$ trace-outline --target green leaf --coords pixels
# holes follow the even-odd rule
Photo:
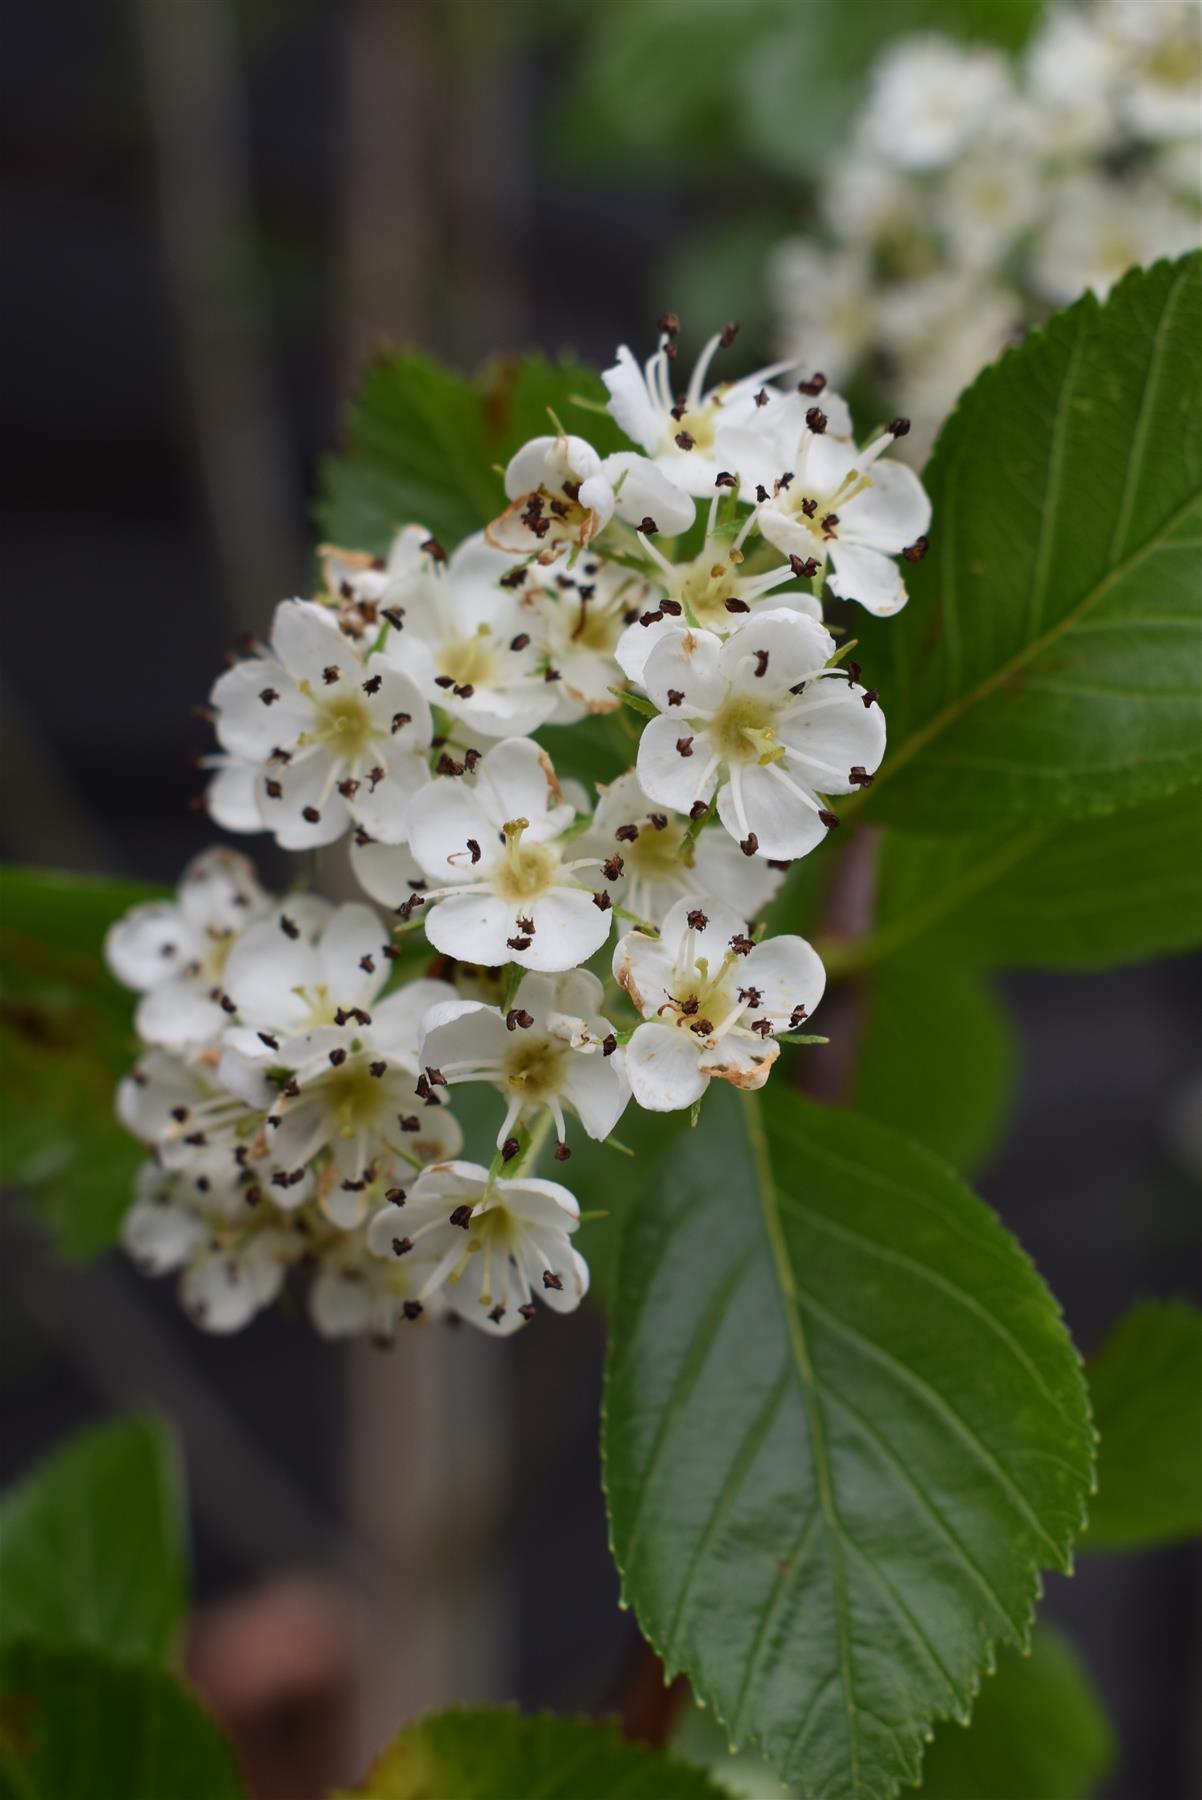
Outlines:
[[[1202,1535],[1202,1312],[1184,1303],[1149,1303],[1136,1307],[1123,1318],[1088,1371],[1099,1438],[1098,1492],[1091,1504],[1089,1527],[1080,1544],[1083,1550],[1134,1550]]]
[[[541,1716],[525,1719],[508,1709],[461,1709],[431,1716],[401,1732],[353,1795],[360,1800],[500,1800],[500,1796],[528,1796],[535,1800],[608,1800],[620,1792],[622,1800],[724,1800],[723,1792],[703,1772],[642,1745],[622,1742],[613,1726]],[[331,1800],[353,1800],[348,1793]]]
[[[181,1490],[175,1448],[160,1425],[135,1418],[95,1429],[75,1438],[32,1471],[0,1501],[0,1637],[5,1641],[26,1636],[93,1645],[120,1656],[162,1659],[171,1649],[186,1611]]]
[[[104,932],[130,906],[159,896],[162,890],[103,878],[9,867],[0,869],[0,1055],[5,1073],[0,1085],[0,1181],[32,1189],[40,1216],[52,1231],[62,1254],[92,1256],[112,1244],[129,1203],[132,1174],[145,1153],[113,1118],[113,1087],[135,1056],[136,1043],[130,1025],[133,997],[108,974],[101,955]]]
[[[951,1723],[940,1725],[924,1761],[921,1800],[1073,1800],[1085,1800],[1114,1760],[1114,1738],[1085,1669],[1067,1640],[1044,1625],[1034,1635],[1030,1656],[1008,1651],[1000,1658],[997,1673],[983,1684],[967,1731]]]
[[[870,798],[875,816],[936,832],[980,830],[983,822],[1046,824],[1152,800],[1202,779],[1202,690],[1196,680],[1202,606],[1199,558],[1202,529],[1202,254],[1125,277],[1103,306],[1088,295],[981,374],[943,430],[926,477],[934,506],[931,554],[913,570],[911,603],[895,620],[865,620],[858,656],[883,694],[892,742]]]
[[[230,1745],[196,1700],[164,1669],[122,1663],[95,1650],[22,1642],[0,1650],[0,1800],[242,1800],[245,1792]]]
[[[555,410],[565,430],[585,437],[603,454],[619,446],[620,436],[613,422],[573,403],[575,394],[602,404],[607,395],[595,372],[567,359],[552,363],[538,356],[492,364],[477,378],[457,374],[423,353],[385,351],[368,367],[349,410],[346,450],[325,462],[318,516],[325,537],[339,545],[385,554],[399,525],[420,522],[449,549],[495,517],[507,503],[498,469],[526,439],[553,431],[547,409]]]
[[[991,965],[1072,969],[1105,968],[1202,945],[1202,796],[1191,788],[1119,813],[1066,825],[1016,828],[1000,836],[934,839],[894,831],[886,835],[881,858],[877,928],[861,945],[838,948],[845,967],[870,964],[913,945]]]
[[[936,1716],[964,1716],[996,1644],[1025,1641],[1042,1567],[1066,1568],[1091,1484],[1093,1443],[1082,1372],[1051,1295],[999,1221],[933,1155],[869,1120],[820,1108],[782,1090],[762,1102],[710,1094],[700,1129],[680,1138],[626,1226],[607,1374],[604,1446],[612,1541],[626,1596],[671,1671],[683,1668],[737,1743],[757,1742],[781,1776],[828,1800],[878,1800],[918,1777],[925,1734]]]
[[[914,1138],[962,1170],[981,1164],[996,1142],[1006,1121],[1014,1083],[1015,1053],[1009,1022],[985,977],[941,956],[913,954],[891,958],[867,980],[851,1104],[860,1112]]]

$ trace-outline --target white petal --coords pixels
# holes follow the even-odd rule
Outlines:
[[[799,698],[796,706],[778,725],[779,737],[789,748],[783,767],[803,785],[822,793],[848,793],[858,784],[850,778],[850,769],[858,767],[871,776],[881,764],[886,745],[886,726],[883,711],[876,701],[865,707],[863,690],[833,677],[812,683]]]
[[[370,898],[383,905],[394,908],[410,897],[411,893],[429,885],[427,878],[409,849],[403,844],[390,845],[371,841],[362,844],[356,839],[351,839],[350,866],[356,880]]]
[[[741,844],[750,833],[757,837],[757,855],[774,860],[791,860],[805,855],[827,835],[815,809],[807,805],[774,771],[777,766],[743,765],[742,769],[718,791],[718,815],[733,839]]]
[[[485,812],[475,791],[465,787],[458,777],[439,777],[418,792],[409,809],[408,828],[410,849],[423,869],[437,885],[476,879],[486,872],[499,856],[498,825]],[[479,847],[480,861],[472,864],[469,841]]]
[[[617,351],[615,365],[603,371],[601,378],[609,393],[608,410],[623,431],[649,454],[655,450],[662,434],[664,420],[652,401],[641,367],[627,346],[623,345]]]
[[[209,990],[195,981],[177,980],[162,984],[143,996],[135,1012],[135,1028],[145,1042],[179,1050],[200,1046],[216,1039],[228,1021],[227,1016],[218,1003],[210,998]]]
[[[382,954],[382,945],[388,941],[388,934],[378,915],[370,908],[357,902],[339,906],[323,933],[318,949],[322,980],[335,1004],[348,1008],[357,1004],[367,1009],[386,979],[388,963]],[[366,958],[375,968],[366,971],[361,965]]]
[[[266,828],[261,815],[258,797],[258,769],[256,764],[231,757],[206,759],[205,766],[215,770],[205,792],[205,807],[210,818],[224,830],[240,833],[258,832]]]
[[[664,714],[646,724],[639,741],[637,771],[642,789],[650,800],[686,815],[695,802],[710,800],[717,782],[717,768],[710,766],[713,756],[709,734],[702,728],[691,727],[689,720]],[[691,738],[690,755],[684,755],[677,747],[678,743]]]
[[[282,847],[295,850],[316,848],[335,841],[350,825],[350,817],[346,803],[333,785],[338,769],[324,749],[317,749],[285,767],[276,766],[261,775],[259,786],[259,803],[262,815]],[[268,781],[279,787],[279,793],[273,796],[268,790]],[[305,818],[306,811],[317,814],[316,818]]]
[[[508,1211],[516,1218],[533,1225],[562,1232],[575,1230],[579,1218],[579,1204],[573,1193],[562,1184],[543,1178],[524,1176],[519,1178],[499,1180],[496,1189]]]
[[[705,957],[712,971],[723,961],[733,937],[746,935],[748,916],[741,907],[725,906],[718,900],[696,894],[675,902],[665,916],[661,929],[661,941],[667,952],[674,957],[683,949],[691,961],[693,957]],[[691,925],[689,915],[701,911],[705,924]]]
[[[571,434],[557,437],[547,435],[534,438],[521,447],[510,460],[505,473],[505,491],[510,500],[517,499],[542,486],[559,489],[565,479],[581,483],[598,473],[602,466],[600,457],[588,442]]]
[[[779,1046],[770,1039],[762,1040],[757,1036],[747,1037],[731,1032],[702,1054],[700,1066],[706,1077],[721,1079],[745,1091],[756,1091],[764,1085],[779,1054]]]
[[[755,1017],[769,1017],[777,1029],[789,1029],[791,1016],[798,1006],[805,1006],[807,1017],[813,1014],[824,994],[826,978],[824,966],[810,944],[802,937],[789,935],[765,939],[752,950],[742,965],[742,986],[759,990],[763,998],[751,1010]]]
[[[692,880],[702,892],[736,910],[745,908],[748,916],[754,918],[763,910],[775,894],[784,878],[783,871],[772,868],[764,856],[745,857],[725,828],[711,826],[702,832],[697,842]]]
[[[655,462],[634,452],[619,452],[608,456],[604,466],[605,474],[616,490],[614,507],[617,517],[638,528],[647,516],[653,521],[658,532],[666,536],[673,536],[687,531],[694,521],[696,508],[694,499],[669,478]]]
[[[124,1249],[147,1274],[160,1275],[182,1267],[192,1253],[205,1239],[209,1228],[204,1218],[193,1208],[164,1199],[141,1199],[130,1209],[122,1223],[121,1238]]]
[[[408,982],[372,1006],[372,1042],[390,1057],[416,1067],[421,1026],[426,1015],[431,1009],[455,998],[455,992],[449,983],[432,979],[417,979]]]
[[[542,1284],[538,1290],[541,1301],[555,1312],[565,1314],[576,1310],[589,1290],[589,1271],[586,1262],[573,1245],[565,1242],[557,1255],[551,1272],[559,1276],[561,1284],[559,1288]]]
[[[480,1002],[453,998],[441,1000],[424,1012],[419,1027],[417,1053],[420,1066],[441,1069],[444,1064],[470,1065],[503,1057],[508,1047],[509,1034],[500,1010]],[[452,1082],[463,1077],[453,1072],[446,1077]]]
[[[563,1093],[575,1110],[587,1134],[595,1140],[604,1140],[616,1126],[628,1102],[630,1090],[624,1071],[624,1059],[620,1051],[607,1056],[577,1052],[569,1056],[564,1070]]]
[[[477,769],[477,788],[481,805],[487,808],[495,828],[518,818],[526,818],[529,826],[528,841],[544,841],[561,833],[572,821],[575,810],[565,804],[549,757],[539,745],[527,738],[516,737],[504,740],[486,752]]]
[[[626,1049],[626,1069],[634,1100],[645,1109],[663,1112],[679,1110],[690,1106],[704,1094],[708,1081],[700,1067],[700,1045],[687,1031],[663,1024],[648,1022],[637,1027]]]
[[[110,927],[105,938],[104,951],[109,968],[121,984],[136,991],[147,990],[175,978],[180,970],[201,951],[199,939],[174,899],[149,902],[135,907]]]
[[[655,645],[644,665],[642,685],[653,703],[663,712],[688,718],[691,706],[707,712],[720,705],[725,693],[725,684],[719,672],[718,658],[722,640],[710,631],[678,628]],[[670,692],[684,692],[684,701],[673,705],[668,698]]]
[[[826,664],[835,651],[834,640],[823,626],[804,614],[787,608],[769,607],[752,615],[742,628],[725,641],[719,655],[719,670],[734,692],[748,693],[758,699],[775,701]]]
[[[273,620],[271,638],[272,651],[295,681],[307,680],[318,694],[324,690],[324,671],[331,666],[341,669],[344,679],[350,680],[359,670],[360,662],[353,648],[339,630],[334,612],[312,601],[295,599],[282,602],[277,608]]]
[[[238,757],[257,764],[263,761],[277,748],[293,745],[312,719],[312,704],[298,692],[291,678],[274,658],[254,657],[227,670],[215,683],[210,698],[217,711],[215,732],[223,748]],[[274,696],[269,702],[262,698],[264,693]]]
[[[254,866],[246,856],[219,845],[196,856],[185,867],[179,883],[179,904],[184,917],[198,930],[239,931],[264,909],[268,900],[258,881]]]
[[[505,942],[515,931],[512,907],[494,896],[487,894],[452,894],[424,914],[427,939],[434,948],[459,960],[488,967],[499,967],[516,957]]]
[[[624,630],[614,649],[614,658],[627,678],[640,686],[644,685],[644,672],[647,660],[653,648],[666,636],[680,629],[674,617],[666,615],[645,625],[636,620]]]
[[[831,592],[841,598],[858,602],[876,616],[883,617],[899,612],[909,598],[905,581],[896,563],[882,551],[843,538],[831,546],[831,565],[826,578]]]
[[[303,988],[312,993],[321,979],[321,964],[310,942],[302,935],[294,939],[283,931],[277,917],[250,927],[231,952],[224,975],[225,990],[244,1023],[256,1029],[287,1032],[298,1028],[309,1018],[312,1004],[296,991]]]
[[[529,969],[556,972],[569,969],[588,960],[608,939],[613,911],[597,908],[590,892],[559,886],[530,904],[526,910],[536,926],[529,947],[523,951],[511,950],[512,960]]]
[[[839,538],[896,554],[929,530],[932,511],[931,503],[917,475],[908,466],[881,459],[872,466],[869,487],[845,507]]]
[[[639,931],[629,931],[616,943],[612,965],[614,977],[630,998],[637,1011],[645,1018],[655,1018],[668,1003],[675,983],[675,953],[677,938],[670,946],[660,938],[652,938]]]
[[[367,1283],[358,1270],[324,1267],[317,1275],[309,1291],[309,1314],[315,1327],[324,1337],[333,1338],[356,1335],[368,1331],[372,1321],[372,1295]]]

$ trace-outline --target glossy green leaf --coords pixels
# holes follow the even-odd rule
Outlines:
[[[924,1761],[920,1794],[927,1800],[1086,1800],[1114,1759],[1114,1738],[1083,1664],[1067,1641],[1045,1625],[1036,1630],[1029,1657],[1007,1650],[999,1660],[997,1672],[983,1683],[967,1730],[949,1722],[940,1726]]]
[[[230,1745],[197,1701],[164,1669],[123,1663],[96,1650],[26,1641],[0,1649],[0,1800],[243,1800],[245,1792]]]
[[[1066,1568],[1091,1485],[1093,1442],[1083,1378],[1054,1301],[1014,1240],[938,1158],[869,1120],[817,1107],[781,1089],[760,1100],[710,1093],[700,1127],[677,1143],[626,1226],[611,1334],[604,1445],[612,1541],[626,1596],[670,1670],[684,1669],[737,1744],[758,1743],[781,1776],[828,1800],[880,1800],[918,1777],[925,1734],[937,1716],[964,1716],[997,1644],[1025,1641],[1042,1567]]]
[[[129,1201],[132,1173],[145,1154],[113,1117],[113,1088],[137,1051],[131,1025],[133,997],[108,974],[102,958],[105,929],[132,905],[158,896],[161,890],[127,882],[6,866],[0,876],[0,1181],[29,1189],[40,1219],[52,1230],[59,1250],[73,1256],[92,1256],[112,1244]]]
[[[1150,1303],[1133,1308],[1122,1320],[1087,1371],[1099,1437],[1098,1491],[1090,1506],[1090,1522],[1080,1548],[1092,1550],[1134,1550],[1202,1535],[1202,1311],[1184,1303]]]
[[[894,831],[886,837],[881,854],[878,919],[874,933],[859,946],[841,946],[837,954],[852,965],[875,963],[904,949],[927,946],[931,953],[995,965],[1074,969],[1105,968],[1202,945],[1202,792],[1193,787],[1122,812],[1061,826],[1043,825],[1013,829],[999,836],[932,839]]]
[[[526,439],[553,431],[547,408],[554,410],[565,430],[587,438],[602,454],[619,446],[620,435],[611,420],[574,403],[576,395],[601,405],[607,397],[596,373],[568,359],[552,363],[541,357],[496,362],[475,378],[456,373],[423,353],[385,351],[368,367],[349,410],[344,451],[326,461],[318,518],[325,537],[340,545],[384,555],[399,525],[420,522],[449,549],[493,519],[507,504],[499,469]]]
[[[1202,622],[1202,254],[1125,277],[1103,306],[1088,295],[981,374],[946,425],[926,475],[935,511],[931,553],[913,572],[910,605],[894,620],[864,620],[858,656],[884,697],[891,744],[870,799],[873,816],[936,832],[972,831],[1004,822],[1033,826],[1141,804],[1202,779],[1202,691],[1196,677]]]
[[[433,1715],[401,1731],[354,1794],[355,1800],[501,1800],[501,1795],[544,1800],[623,1800],[722,1800],[723,1792],[701,1771],[642,1745],[622,1742],[613,1726],[541,1716],[528,1719],[506,1709],[464,1709]],[[353,1800],[347,1793],[332,1800]]]
[[[984,976],[944,957],[913,954],[892,958],[865,978],[855,1071],[850,1101],[858,1111],[921,1142],[963,1170],[979,1165],[996,1143],[1007,1117],[1014,1084],[1015,1050],[1008,1018]]]
[[[119,1656],[162,1659],[171,1649],[182,1622],[186,1605],[180,1481],[174,1448],[161,1426],[135,1418],[96,1428],[71,1440],[7,1492],[0,1503],[0,1640],[27,1637],[93,1645]]]

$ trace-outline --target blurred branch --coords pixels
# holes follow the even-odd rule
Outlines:
[[[167,7],[158,0],[137,0],[163,251],[178,328],[178,347],[190,410],[193,446],[221,569],[227,606],[237,630],[258,629],[272,600],[295,587],[302,560],[289,477],[290,445],[274,364],[245,140],[246,126],[235,17],[229,0],[188,0]]]

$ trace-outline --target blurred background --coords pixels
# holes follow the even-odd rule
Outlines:
[[[1,673],[5,859],[168,882],[210,838],[189,759],[209,743],[194,714],[228,646],[310,582],[312,497],[355,371],[378,343],[419,344],[464,367],[504,348],[568,349],[599,362],[622,340],[647,351],[662,309],[678,310],[694,343],[730,314],[743,318],[746,367],[774,352],[766,260],[776,238],[814,223],[814,174],[849,128],[875,38],[917,11],[865,2],[860,30],[806,36],[805,5],[662,0],[605,14],[471,0],[125,0],[103,6],[62,0],[21,13],[0,72],[8,278],[0,295],[9,360],[2,445],[10,591]],[[149,1403],[177,1421],[187,1454],[199,1599],[192,1673],[239,1738],[260,1800],[304,1800],[356,1775],[401,1718],[453,1699],[515,1699],[526,1709],[625,1713],[639,1730],[663,1729],[659,1679],[618,1599],[607,1549],[595,1441],[604,1327],[596,1313],[558,1321],[554,1357],[537,1331],[500,1344],[448,1330],[411,1335],[393,1353],[321,1344],[303,1319],[268,1314],[232,1342],[202,1338],[179,1313],[169,1284],[150,1285],[115,1255],[87,1267],[57,1266],[17,1205],[4,1214],[0,1472],[5,1481],[74,1426],[105,1411]],[[1022,1056],[1011,1130],[977,1184],[1030,1251],[1087,1355],[1136,1298],[1202,1295],[1198,1218],[1202,964],[1183,960],[1100,976],[1024,976],[1004,985]],[[1052,1578],[1046,1606],[1071,1631],[1104,1695],[1121,1742],[1109,1800],[1202,1792],[1202,1564],[1194,1550],[1085,1559],[1072,1582]],[[1030,21],[1029,3],[917,9],[1010,44]],[[255,843],[267,879],[280,875],[267,843]]]

